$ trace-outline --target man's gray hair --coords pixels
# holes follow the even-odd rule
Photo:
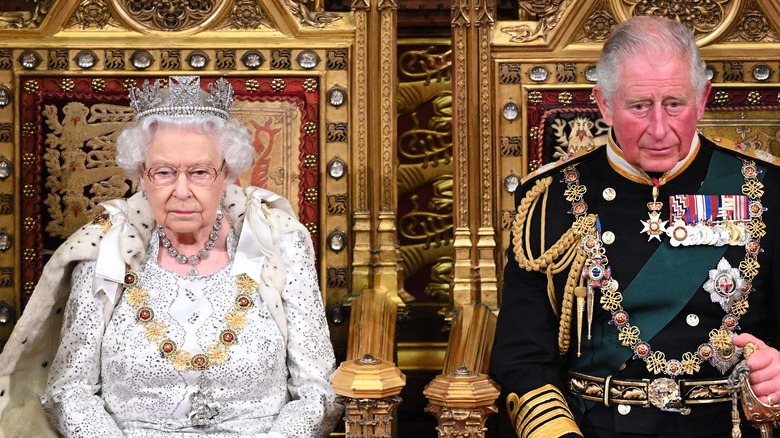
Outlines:
[[[255,152],[249,132],[241,123],[234,119],[225,120],[219,117],[211,116],[197,116],[178,118],[161,115],[149,115],[140,121],[130,125],[119,135],[116,144],[117,152],[116,161],[117,165],[134,178],[139,178],[145,159],[145,154],[154,135],[158,130],[173,127],[206,135],[212,139],[225,161],[228,181],[234,179],[251,166]]]
[[[654,16],[639,16],[620,23],[615,29],[604,45],[601,57],[597,66],[597,82],[606,97],[608,105],[612,106],[612,100],[621,80],[620,73],[621,64],[641,56],[651,56],[657,54],[664,54],[668,57],[679,56],[688,58],[691,81],[695,91],[697,100],[701,99],[707,84],[706,67],[692,32],[679,22],[666,18]],[[657,62],[663,62],[662,58]]]

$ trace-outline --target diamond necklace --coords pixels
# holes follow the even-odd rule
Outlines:
[[[179,264],[185,264],[189,263],[193,267],[188,271],[187,275],[192,276],[200,275],[196,267],[200,261],[206,259],[211,251],[215,246],[215,242],[218,238],[221,227],[221,223],[223,216],[221,205],[218,209],[216,219],[213,225],[213,229],[209,234],[209,238],[202,249],[195,255],[187,256],[181,253],[173,246],[171,241],[167,237],[163,227],[158,224],[157,230],[162,246],[167,249],[167,253],[176,260]]]

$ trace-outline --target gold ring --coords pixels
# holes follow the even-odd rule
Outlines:
[[[770,394],[766,396],[767,400],[767,404],[770,406],[774,406],[775,403],[774,402]]]
[[[758,348],[756,344],[752,342],[747,342],[745,346],[744,347],[743,351],[744,356],[746,359],[750,357],[754,352],[758,350]]]

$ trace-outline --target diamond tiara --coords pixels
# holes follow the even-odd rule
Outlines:
[[[200,76],[170,76],[168,90],[161,89],[160,79],[151,84],[147,78],[141,88],[132,88],[129,93],[130,105],[136,113],[136,120],[140,120],[145,117],[154,114],[172,117],[187,117],[200,115],[211,116],[216,116],[227,120],[233,103],[234,90],[229,82],[222,77],[208,86],[210,94],[200,89]]]

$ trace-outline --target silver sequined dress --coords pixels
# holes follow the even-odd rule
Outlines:
[[[161,356],[158,346],[147,339],[144,328],[137,320],[134,309],[123,296],[106,326],[102,313],[103,303],[91,292],[95,262],[83,262],[73,272],[73,290],[66,309],[61,346],[51,370],[44,404],[57,428],[67,437],[190,437],[195,436],[308,437],[319,436],[332,425],[338,412],[334,402],[334,394],[327,380],[334,363],[315,270],[309,257],[303,235],[299,231],[287,233],[281,239],[288,271],[283,297],[289,337],[287,348],[279,328],[257,293],[253,295],[255,305],[249,312],[248,322],[238,336],[238,343],[229,349],[229,361],[200,371],[177,371],[170,360]],[[146,261],[138,272],[142,286],[150,292],[149,303],[157,319],[168,324],[168,335],[177,345],[193,354],[202,353],[205,346],[214,343],[225,326],[223,316],[232,308],[238,291],[229,265],[210,275],[192,277],[175,274],[157,265],[157,234],[152,234]],[[197,426],[191,422],[192,395],[197,392],[199,383],[209,392],[209,401],[219,409],[209,425]],[[228,242],[231,259],[236,250],[236,239],[231,232]]]

